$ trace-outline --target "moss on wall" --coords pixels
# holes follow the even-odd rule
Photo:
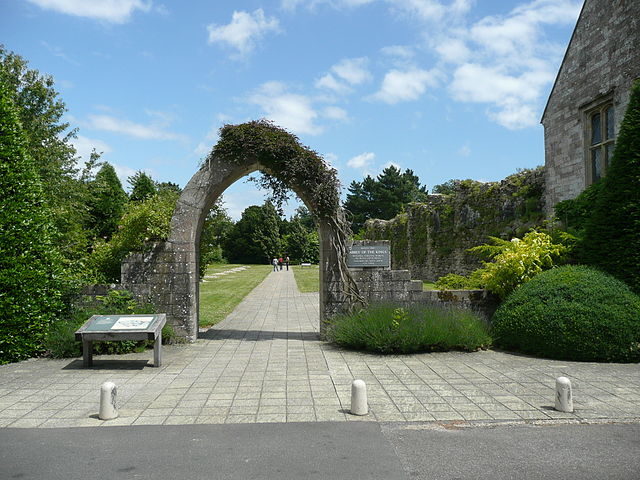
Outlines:
[[[427,202],[410,204],[407,211],[388,221],[370,219],[365,226],[365,238],[373,240],[390,240],[393,269],[411,269],[412,277],[432,281],[448,273],[466,275],[481,265],[479,259],[467,252],[468,248],[486,243],[488,235],[508,239],[522,235],[530,229],[542,225],[544,218],[543,210],[544,178],[543,167],[531,170],[522,170],[498,182],[485,183],[471,180],[457,180],[450,182],[450,193],[445,195],[429,195]]]

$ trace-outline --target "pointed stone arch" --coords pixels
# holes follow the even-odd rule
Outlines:
[[[159,310],[167,313],[168,320],[178,335],[194,342],[198,331],[199,280],[199,249],[200,237],[206,216],[215,202],[231,184],[255,171],[264,173],[263,184],[272,188],[275,196],[282,196],[286,189],[293,190],[317,219],[320,242],[320,309],[319,324],[320,336],[324,335],[327,320],[334,315],[349,309],[362,298],[346,266],[347,234],[348,228],[339,201],[339,184],[335,170],[330,167],[313,151],[301,145],[296,137],[269,122],[263,120],[237,125],[227,125],[221,129],[220,140],[202,166],[194,175],[181,193],[172,218],[169,239],[156,245],[149,252],[131,255],[122,264],[122,285],[137,295],[152,302]]]

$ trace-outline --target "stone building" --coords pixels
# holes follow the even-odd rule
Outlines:
[[[557,202],[575,197],[588,186],[606,174],[621,122],[629,100],[630,87],[634,81],[640,77],[640,0],[585,0],[583,7],[549,98],[541,122],[544,127],[546,184],[545,209],[549,215]]]

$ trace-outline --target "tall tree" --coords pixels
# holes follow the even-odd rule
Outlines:
[[[251,206],[245,209],[240,220],[234,226],[227,238],[224,249],[225,255],[229,261],[236,263],[255,263],[259,264],[268,263],[271,257],[283,255],[280,237],[278,212],[271,202],[265,202],[264,206]]]
[[[142,171],[138,171],[132,176],[128,177],[128,183],[131,185],[130,200],[136,202],[143,201],[157,193],[158,189],[156,182],[146,173]]]
[[[40,349],[49,324],[57,318],[63,308],[62,297],[63,286],[61,282],[62,262],[56,247],[56,232],[52,224],[50,212],[34,161],[27,153],[21,127],[11,93],[4,85],[0,83],[0,364],[30,357]]]
[[[408,169],[403,172],[393,165],[384,169],[382,173],[375,179],[370,176],[365,177],[362,182],[353,181],[349,187],[345,207],[352,215],[352,229],[356,232],[361,230],[366,220],[374,218],[383,219],[390,219],[402,211],[405,205],[411,202],[425,201],[427,194],[426,186],[420,185],[419,179],[412,170]]]
[[[584,261],[605,270],[628,284],[635,292],[640,293],[640,118],[640,81],[636,81],[632,88],[627,110],[623,119],[610,166],[605,177],[600,181],[604,183],[597,193],[596,201],[591,219],[587,222],[584,240],[580,243]]]
[[[101,237],[107,239],[117,230],[118,223],[123,215],[128,198],[114,169],[109,163],[104,163],[96,175],[94,180],[88,183],[88,200],[89,216],[88,227],[94,232],[94,236]]]
[[[200,275],[203,276],[206,270],[206,266],[211,263],[223,261],[223,253],[222,248],[234,225],[225,208],[223,199],[221,196],[216,202],[208,214],[205,220],[200,239]]]
[[[4,85],[14,105],[23,130],[25,151],[33,160],[42,183],[45,187],[43,194],[52,215],[54,224],[60,235],[58,241],[64,255],[70,262],[85,252],[89,240],[83,227],[86,219],[86,190],[84,184],[77,178],[76,153],[71,141],[75,136],[75,130],[70,130],[68,123],[61,121],[66,109],[65,105],[58,97],[52,77],[40,74],[37,70],[29,69],[27,61],[0,45],[0,84]]]

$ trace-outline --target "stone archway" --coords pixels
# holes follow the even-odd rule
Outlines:
[[[203,165],[186,185],[177,203],[171,222],[171,232],[167,241],[158,243],[149,252],[131,255],[122,264],[122,285],[136,295],[152,302],[158,310],[167,313],[168,320],[178,335],[194,342],[198,332],[199,279],[199,241],[205,218],[213,204],[232,183],[253,172],[260,171],[296,193],[318,220],[320,244],[320,309],[319,324],[320,336],[324,335],[327,320],[334,315],[350,308],[359,297],[357,287],[346,267],[346,238],[344,215],[339,205],[338,183],[335,171],[326,165],[316,153],[298,143],[297,138],[265,120],[233,126],[226,126],[221,131],[221,139]]]

